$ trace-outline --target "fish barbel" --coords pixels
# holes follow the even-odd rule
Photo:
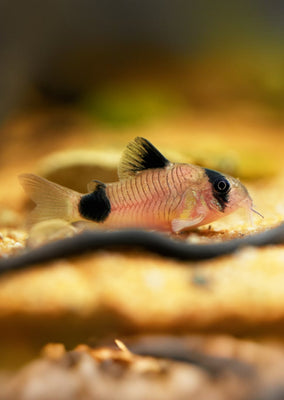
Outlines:
[[[131,227],[171,231],[176,233],[210,223],[242,207],[253,212],[252,201],[245,186],[237,179],[216,171],[185,163],[172,163],[168,160],[146,139],[138,137],[129,143],[122,156],[118,169],[119,182],[105,183],[95,180],[88,185],[88,194],[82,194],[32,174],[21,174],[19,179],[25,191],[37,205],[31,214],[31,222],[38,222],[50,219],[62,219],[71,223],[84,220],[91,221],[108,229],[127,228]]]

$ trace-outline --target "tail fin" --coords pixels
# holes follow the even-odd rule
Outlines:
[[[23,174],[18,177],[20,182],[28,196],[37,204],[33,211],[32,211],[28,220],[29,225],[42,221],[50,219],[62,219],[71,222],[79,220],[78,205],[82,194],[47,180],[39,176],[31,174]]]

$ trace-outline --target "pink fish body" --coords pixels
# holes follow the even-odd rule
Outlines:
[[[20,181],[26,191],[37,205],[32,215],[34,221],[58,218],[73,222],[84,220],[92,221],[107,229],[128,228],[132,227],[176,232],[176,233],[206,224],[218,219],[242,207],[252,210],[252,201],[245,187],[236,179],[212,170],[189,164],[171,163],[149,142],[145,139],[138,137],[128,145],[123,155],[118,171],[120,181],[106,184],[98,181],[91,182],[88,187],[89,194],[81,194],[32,174],[24,174],[20,176]]]

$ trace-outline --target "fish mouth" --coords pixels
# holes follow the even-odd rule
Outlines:
[[[242,207],[246,210],[247,218],[251,227],[255,227],[255,225],[253,221],[253,213],[257,214],[259,217],[264,218],[264,217],[261,213],[254,209],[254,207],[252,199],[249,197],[242,202],[241,207]]]
[[[251,211],[258,215],[259,216],[264,219],[264,216],[259,212],[252,207],[251,206],[250,211]]]
[[[247,208],[247,215],[249,223],[251,227],[251,228],[255,228],[255,224],[253,220],[253,213],[257,214],[259,217],[263,218],[265,217],[251,206],[250,208]]]
[[[254,213],[258,215],[259,217],[264,218],[264,216],[258,211],[254,208],[254,205],[252,200],[250,197],[244,201],[243,202],[243,207],[247,209],[251,214]]]

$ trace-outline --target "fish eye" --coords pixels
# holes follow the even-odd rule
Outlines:
[[[219,193],[226,194],[230,189],[230,184],[227,179],[223,178],[218,178],[220,179],[216,179],[214,183],[214,190]]]

